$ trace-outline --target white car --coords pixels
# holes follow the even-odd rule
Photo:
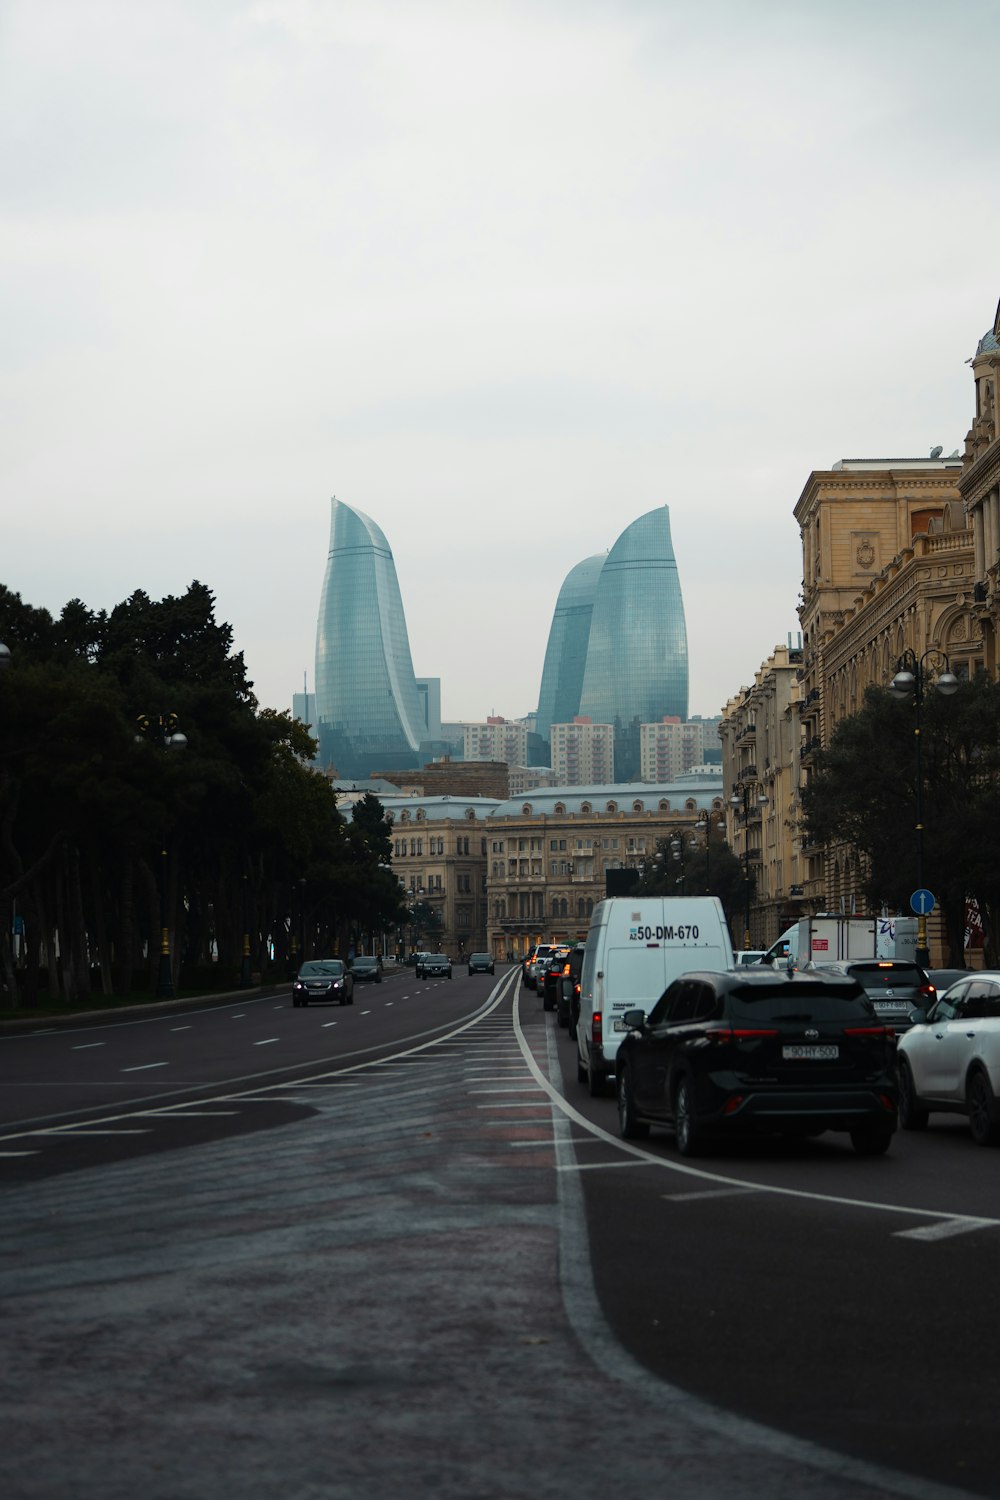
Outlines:
[[[973,972],[950,987],[898,1040],[899,1122],[904,1130],[925,1129],[931,1111],[966,1113],[973,1138],[980,1145],[1000,1144],[1000,971]]]

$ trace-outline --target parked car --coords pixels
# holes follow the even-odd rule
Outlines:
[[[1000,1144],[1000,971],[983,971],[969,974],[945,991],[926,1015],[915,1013],[910,1029],[898,1040],[898,1072],[900,1123],[907,1131],[924,1129],[933,1110],[967,1114],[973,1141],[983,1146]]]
[[[493,975],[495,971],[494,960],[490,953],[483,952],[470,954],[468,961],[468,973],[488,973]]]
[[[417,978],[444,978],[452,979],[452,966],[450,958],[442,953],[423,953],[419,957],[415,972]]]
[[[570,949],[568,945],[560,945],[555,947],[543,965],[539,969],[536,979],[536,990],[542,998],[543,1009],[547,1011],[555,1010],[557,1004],[559,987],[564,965],[569,955]]]
[[[838,972],[857,979],[865,990],[879,1018],[892,1023],[898,1035],[910,1028],[915,1010],[926,1012],[937,998],[937,991],[926,970],[910,961],[900,960],[846,960],[830,965],[809,965],[806,969],[821,968],[823,973]]]
[[[306,1006],[315,1001],[338,1001],[341,1005],[353,1003],[353,977],[342,959],[307,960],[300,967],[292,987],[293,1006]]]
[[[580,985],[585,944],[580,943],[571,949],[562,969],[557,996],[556,1013],[557,1024],[566,1028],[570,1039],[575,1039],[580,1009]]]
[[[712,1136],[776,1133],[805,1138],[831,1130],[847,1131],[856,1151],[870,1156],[886,1152],[897,1124],[894,1029],[877,1018],[870,1000],[857,980],[825,971],[777,975],[764,966],[734,971],[685,973],[673,981],[648,1016],[638,1007],[625,1013],[628,1030],[619,1047],[615,1070],[620,1130],[627,1139],[645,1136],[653,1123],[673,1129],[682,1156],[699,1154]]]
[[[358,955],[351,961],[351,973],[355,981],[380,983],[382,979],[382,961],[380,957],[372,955]]]

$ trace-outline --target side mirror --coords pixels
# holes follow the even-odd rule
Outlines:
[[[646,1014],[644,1010],[638,1008],[627,1011],[622,1018],[626,1026],[631,1030],[641,1030],[644,1025],[646,1018]]]

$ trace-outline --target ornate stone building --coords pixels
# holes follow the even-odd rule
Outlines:
[[[588,787],[541,788],[498,806],[488,818],[487,884],[489,908],[489,948],[499,959],[510,953],[520,959],[535,942],[556,940],[575,941],[585,937],[594,905],[605,896],[607,870],[636,869],[655,856],[657,841],[694,828],[701,811],[711,811],[710,830],[715,830],[723,809],[721,777],[715,767],[663,785],[610,784]]]
[[[1000,403],[998,399],[998,378],[1000,374],[1000,308],[999,304],[993,326],[981,339],[971,363],[975,385],[975,413],[973,423],[966,438],[962,473],[958,485],[974,535],[974,612],[982,636],[985,668],[993,679],[998,676],[998,636],[1000,632]]]
[[[790,643],[777,648],[756,674],[753,686],[743,688],[725,707],[720,728],[724,784],[726,791],[727,842],[745,866],[753,888],[748,924],[750,947],[768,947],[803,910],[805,854],[802,850],[799,805],[799,728],[801,647]]]
[[[490,797],[432,796],[380,797],[392,825],[392,867],[411,909],[417,902],[433,911],[440,924],[435,944],[457,961],[486,948],[487,903],[485,875],[489,817],[501,803]],[[408,948],[414,943],[414,933],[399,933],[396,940]]]
[[[889,685],[902,652],[946,651],[957,676],[969,675],[983,662],[983,646],[973,619],[973,535],[966,527],[957,489],[963,462],[956,454],[943,459],[937,451],[928,459],[844,460],[830,470],[811,473],[794,511],[802,536],[804,581],[799,611],[802,633],[800,780],[807,784],[816,750],[828,743],[837,720],[861,707],[867,684]],[[803,897],[807,911],[861,909],[861,873],[854,851],[804,846]]]

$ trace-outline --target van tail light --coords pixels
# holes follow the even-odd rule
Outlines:
[[[602,1046],[603,1040],[603,1019],[601,1011],[595,1011],[592,1016],[591,1033],[591,1037],[593,1045],[598,1047]]]

